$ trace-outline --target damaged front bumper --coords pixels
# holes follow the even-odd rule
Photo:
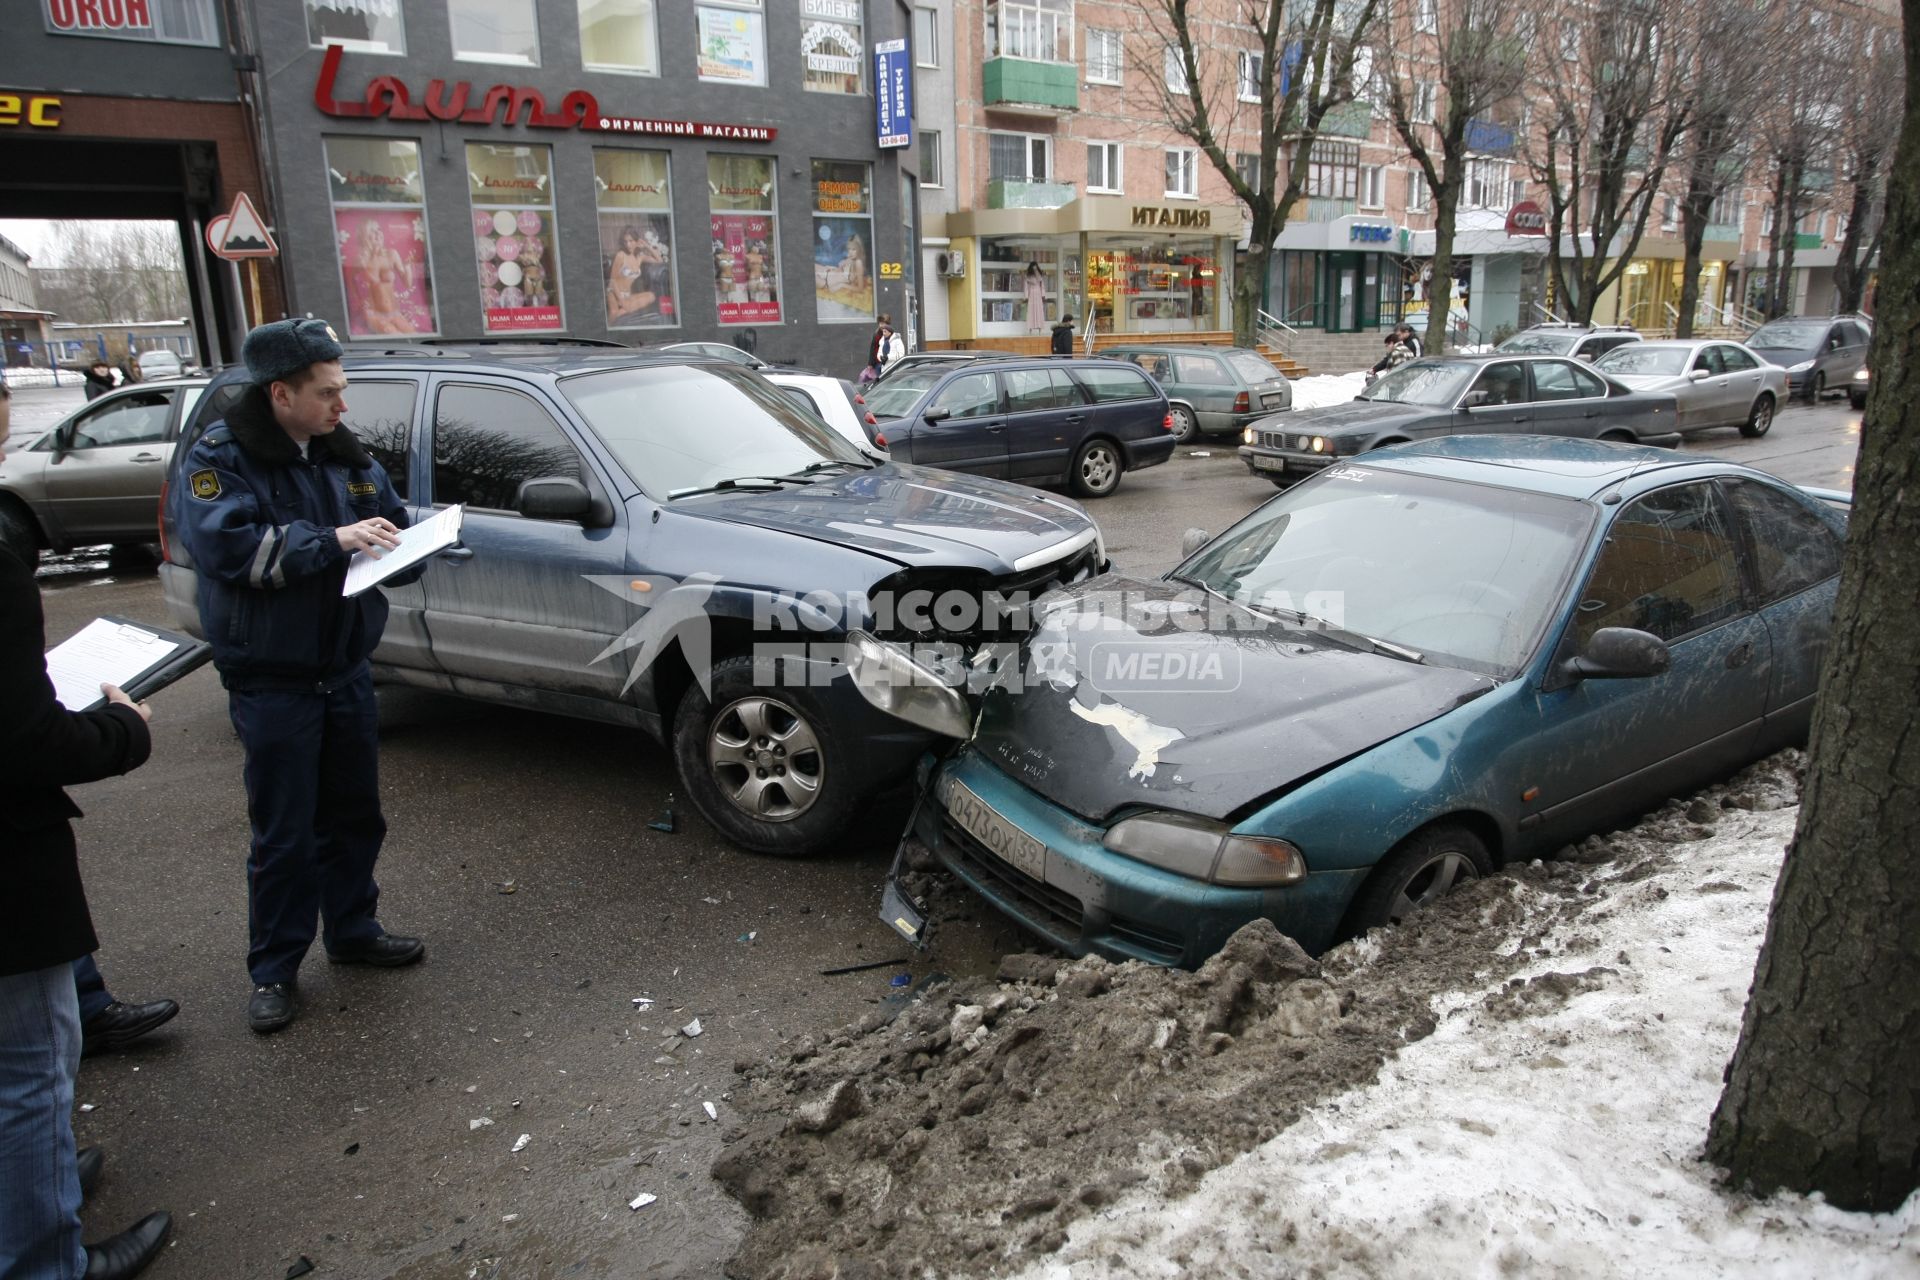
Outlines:
[[[1338,920],[1366,869],[1311,872],[1298,884],[1272,888],[1242,888],[1217,885],[1150,866],[1104,847],[1105,828],[1089,824],[1017,783],[970,748],[964,746],[932,766],[911,830],[951,872],[1002,910],[1064,952],[1077,956],[1094,953],[1113,959],[1193,968],[1215,953],[1240,926],[1263,915],[1313,953],[1333,943]]]

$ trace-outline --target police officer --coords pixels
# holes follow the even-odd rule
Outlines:
[[[253,833],[250,858],[249,1025],[264,1034],[292,1022],[297,971],[322,922],[327,956],[335,962],[397,968],[423,959],[423,941],[386,933],[376,919],[378,890],[372,874],[386,828],[377,790],[377,716],[368,657],[379,640],[389,611],[380,591],[341,595],[348,564],[357,552],[377,556],[396,546],[407,517],[382,467],[340,422],[346,408],[342,348],[327,323],[309,317],[262,324],[246,337],[242,354],[252,385],[194,447],[187,463],[184,536],[197,570],[199,618],[229,697],[230,715],[245,752],[244,776]],[[417,567],[388,580],[398,586],[419,576]]]

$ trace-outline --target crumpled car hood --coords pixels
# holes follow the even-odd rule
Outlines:
[[[974,747],[1014,779],[1083,818],[1099,822],[1128,807],[1166,808],[1224,820],[1264,797],[1446,712],[1495,687],[1490,677],[1356,650],[1316,631],[1282,627],[1178,583],[1106,576],[1047,597],[1022,648],[1019,678],[1004,678],[983,696]]]
[[[676,508],[714,519],[773,529],[846,546],[914,566],[967,566],[998,574],[1012,573],[1016,561],[1095,529],[1092,520],[1075,502],[1020,485],[948,471],[890,463],[867,471],[828,476],[812,484],[773,491],[733,492],[677,502]]]

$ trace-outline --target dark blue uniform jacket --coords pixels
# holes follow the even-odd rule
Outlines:
[[[351,554],[341,549],[334,530],[379,515],[404,528],[408,518],[384,470],[344,425],[310,441],[305,459],[275,419],[265,391],[254,387],[196,443],[183,470],[183,535],[196,567],[200,621],[226,687],[244,689],[301,688],[328,685],[356,673],[380,640],[389,609],[378,588],[348,599],[341,592]],[[420,566],[387,580],[392,586],[417,580]]]

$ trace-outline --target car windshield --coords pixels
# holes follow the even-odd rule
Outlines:
[[[1281,371],[1258,353],[1245,351],[1225,352],[1225,358],[1230,367],[1246,382],[1253,384],[1283,379]]]
[[[1522,333],[1506,340],[1498,345],[1497,351],[1527,354],[1567,354],[1581,335],[1567,332],[1552,333]]]
[[[1451,407],[1482,366],[1477,363],[1421,360],[1407,364],[1379,378],[1358,399],[1440,407]]]
[[[730,480],[773,479],[798,473],[818,462],[844,462],[863,467],[869,465],[849,443],[754,372],[730,365],[704,364],[620,368],[562,380],[560,388],[635,481],[655,496],[669,496],[710,488]]]
[[[1818,324],[1787,322],[1775,322],[1762,327],[1749,338],[1746,344],[1749,348],[1800,351],[1816,348],[1825,337],[1826,326]]]
[[[1590,505],[1573,499],[1347,464],[1301,484],[1263,507],[1212,543],[1178,575],[1253,610],[1305,613],[1371,639],[1414,649],[1428,662],[1509,679],[1526,663],[1558,609],[1595,517]]]
[[[1617,348],[1596,362],[1597,368],[1611,375],[1620,376],[1677,376],[1685,371],[1692,349],[1688,347],[1637,343]]]
[[[875,385],[866,392],[867,408],[876,418],[891,419],[906,416],[922,396],[945,376],[948,370],[934,365],[923,369],[909,370]]]

